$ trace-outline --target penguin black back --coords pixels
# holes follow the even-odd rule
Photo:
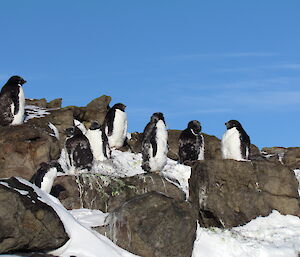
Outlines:
[[[68,154],[69,161],[71,166],[82,169],[86,169],[91,170],[93,161],[93,156],[90,145],[89,141],[79,128],[75,126],[76,127],[66,129],[66,134],[70,137],[66,139],[65,144],[66,149]]]
[[[107,136],[111,136],[114,128],[112,127],[114,126],[113,124],[115,117],[115,113],[117,109],[121,110],[121,111],[125,112],[126,105],[125,107],[125,105],[121,103],[118,103],[109,109],[105,117],[104,121],[103,123],[105,127],[106,125],[108,129]]]
[[[180,163],[184,163],[186,161],[192,161],[200,159],[200,153],[201,155],[202,153],[204,159],[204,153],[205,152],[201,153],[201,151],[204,151],[204,143],[203,137],[201,134],[201,130],[202,128],[200,122],[196,120],[191,120],[188,124],[187,128],[181,132],[179,139],[179,149],[178,153],[179,157],[179,161]]]

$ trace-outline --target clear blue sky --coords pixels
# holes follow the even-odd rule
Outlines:
[[[24,85],[26,97],[51,99],[62,97],[64,106],[71,105],[84,106],[93,99],[103,94],[113,96],[112,104],[123,101],[127,106],[130,132],[142,130],[153,112],[162,111],[170,129],[184,129],[188,121],[196,119],[202,123],[203,132],[221,137],[225,130],[224,122],[234,118],[240,121],[250,136],[252,142],[260,147],[265,146],[300,146],[300,15],[300,0],[294,0],[244,0],[223,0],[189,1],[167,0],[71,1],[12,0],[1,2],[0,18],[1,34],[0,83],[4,84],[9,76],[16,74],[23,76],[28,82]]]

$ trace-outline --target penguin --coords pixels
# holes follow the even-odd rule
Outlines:
[[[77,126],[66,128],[65,132],[67,136],[65,143],[65,148],[67,163],[69,167],[69,168],[73,168],[81,170],[86,168],[89,172],[91,170],[93,163],[93,156],[90,144],[88,139]]]
[[[108,143],[108,139],[105,133],[100,124],[96,121],[94,121],[91,125],[89,129],[87,131],[85,135],[88,139],[93,153],[94,160],[101,161],[108,160],[111,156],[111,151]]]
[[[123,146],[126,139],[127,133],[127,115],[125,111],[126,106],[125,105],[121,103],[117,103],[111,108],[109,110],[106,115],[103,123],[105,132],[108,138],[109,145],[111,148],[115,148],[117,149],[122,147]]]
[[[63,172],[63,171],[60,165],[57,161],[53,161],[48,163],[42,162],[40,165],[40,167],[30,180],[30,182],[41,188],[41,190],[46,191],[44,192],[50,193],[51,191],[54,180],[57,176],[57,172]]]
[[[225,123],[227,130],[224,134],[221,141],[221,147],[222,155],[223,159],[246,160],[249,160],[250,152],[250,138],[245,131],[240,123],[236,120],[231,120]]]
[[[179,163],[184,163],[185,161],[204,160],[204,139],[202,133],[201,135],[201,130],[202,128],[200,122],[196,120],[191,120],[188,124],[187,128],[181,132],[180,136],[179,137],[179,153],[178,151],[179,159]]]
[[[19,76],[12,76],[6,83],[2,88],[0,92],[0,125],[2,126],[17,125],[23,123],[24,119],[25,105],[25,98],[23,88],[22,86],[27,82]]]
[[[142,167],[144,171],[151,172],[157,172],[162,170],[167,163],[168,143],[168,134],[163,114],[159,112],[152,114],[150,122],[146,126],[143,133],[142,150]]]

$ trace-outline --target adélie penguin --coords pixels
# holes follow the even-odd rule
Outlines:
[[[117,149],[122,147],[123,146],[126,139],[127,133],[127,125],[128,127],[127,119],[127,115],[125,111],[126,106],[122,103],[118,103],[109,109],[105,117],[103,124],[105,132],[108,138],[109,145],[111,148],[115,148]]]
[[[87,131],[85,135],[88,139],[93,153],[94,160],[101,161],[103,161],[109,159],[111,155],[111,151],[108,143],[108,139],[103,128],[102,127],[97,121],[94,121],[91,125],[89,129]]]
[[[30,182],[41,188],[44,192],[50,193],[51,191],[54,180],[57,176],[57,172],[63,172],[63,171],[60,165],[57,161],[53,161],[48,163],[44,162],[40,163],[40,167],[30,180]]]
[[[183,163],[186,161],[204,160],[204,138],[202,134],[201,135],[201,130],[202,128],[200,122],[196,120],[191,120],[188,124],[187,128],[181,132],[179,139],[179,153],[178,151],[179,159],[179,163]]]
[[[86,169],[89,171],[91,170],[93,163],[93,156],[90,144],[88,139],[77,126],[66,128],[65,132],[67,136],[65,143],[66,160],[69,167],[71,173],[75,172],[75,170],[81,170]]]
[[[249,160],[250,152],[250,138],[240,123],[236,120],[231,120],[225,123],[227,129],[225,133],[223,135],[221,142],[221,147],[222,155],[223,159],[246,160]]]
[[[165,166],[167,162],[168,144],[168,134],[163,114],[160,112],[152,114],[150,122],[146,126],[143,133],[142,150],[142,167],[145,171],[150,172],[157,172],[161,171]]]
[[[26,82],[22,77],[18,76],[12,76],[6,83],[2,88],[0,94],[0,126],[17,125],[23,123],[24,119],[25,105],[25,99],[24,92],[22,87]]]

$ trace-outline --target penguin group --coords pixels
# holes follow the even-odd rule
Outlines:
[[[66,155],[66,162],[70,171],[83,170],[91,171],[93,163],[98,161],[103,162],[112,158],[111,149],[120,149],[126,143],[127,135],[127,115],[125,111],[126,106],[120,102],[109,108],[102,124],[97,121],[92,122],[88,130],[85,127],[81,122],[74,120],[73,126],[65,130],[66,138],[64,146],[64,150]],[[142,147],[142,160],[141,167],[146,172],[161,172],[164,168],[167,162],[168,146],[168,131],[163,113],[159,112],[154,112],[151,117],[143,132]],[[12,76],[1,89],[0,94],[0,126],[18,125],[24,123],[25,105],[25,99],[23,86],[26,82],[21,76]],[[222,159],[249,160],[250,152],[250,139],[240,123],[236,120],[231,120],[225,123],[227,129],[222,138],[221,143]],[[202,128],[198,120],[188,121],[187,128],[182,131],[179,137],[178,160],[179,164],[188,164],[193,161],[205,159],[205,146],[204,137],[201,132]],[[64,172],[57,161],[48,163],[41,163],[40,167],[34,176],[30,181],[49,193],[54,180],[58,172]]]

